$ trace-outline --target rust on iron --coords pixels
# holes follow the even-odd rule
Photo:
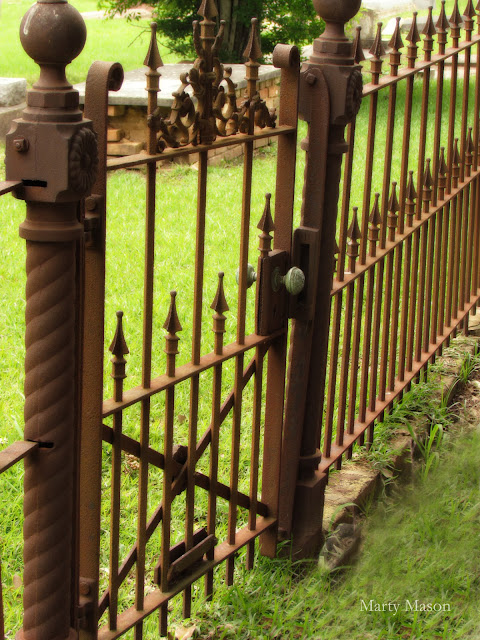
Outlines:
[[[158,610],[161,634],[168,633],[169,600],[182,593],[184,616],[190,616],[194,582],[204,577],[207,598],[214,592],[214,566],[225,564],[227,584],[233,583],[236,553],[245,546],[247,569],[253,566],[257,536],[263,554],[275,556],[278,539],[290,537],[294,553],[309,555],[321,544],[323,497],[330,469],[339,469],[358,444],[374,442],[376,424],[459,330],[468,331],[468,317],[478,304],[480,221],[479,155],[480,61],[472,58],[480,43],[480,16],[469,0],[462,19],[456,1],[449,24],[443,4],[435,27],[430,9],[421,39],[415,14],[404,46],[397,21],[387,54],[382,44],[380,25],[363,73],[372,77],[364,86],[359,65],[363,58],[359,29],[353,43],[344,34],[344,24],[359,10],[360,2],[313,0],[327,27],[301,70],[297,47],[277,46],[272,60],[281,70],[279,122],[260,96],[258,74],[261,53],[256,19],[244,53],[247,89],[238,103],[229,68],[220,63],[218,53],[224,30],[214,0],[202,0],[193,33],[197,59],[181,79],[170,114],[163,118],[158,107],[161,62],[153,23],[146,65],[148,126],[146,151],[126,159],[105,160],[108,91],[121,86],[121,66],[96,62],[89,75],[84,119],[77,108],[77,97],[64,78],[63,68],[80,40],[62,37],[54,55],[41,50],[41,76],[7,142],[7,178],[0,190],[27,200],[27,220],[21,228],[28,245],[26,434],[34,433],[33,442],[5,455],[0,472],[25,455],[27,470],[53,454],[31,402],[32,371],[60,358],[57,402],[66,410],[62,429],[74,432],[62,461],[77,479],[75,420],[82,417],[79,508],[74,490],[61,481],[62,514],[69,513],[71,545],[59,550],[61,577],[43,588],[57,600],[55,637],[88,639],[120,637],[132,628],[136,640],[145,637],[144,619]],[[106,170],[146,165],[145,240],[141,382],[130,387],[125,376],[127,347],[120,313],[112,346],[113,395],[102,402],[106,208]],[[156,333],[154,306],[158,162],[199,153],[193,293],[191,361],[178,365],[179,320],[173,291],[165,327],[166,373],[155,371],[152,365]],[[213,351],[205,354],[203,321],[208,221],[208,153],[234,144],[244,146],[236,332],[232,345],[225,340],[228,307],[221,270],[212,307]],[[254,141],[269,137],[278,139],[275,195],[267,195],[260,225],[257,285],[248,291]],[[102,440],[112,459],[108,588],[98,598],[99,571]],[[126,453],[138,461],[138,503],[133,544],[123,552],[120,530],[122,461]],[[293,232],[297,112],[308,124],[301,226]],[[43,590],[32,589],[31,570],[37,557],[28,528],[37,515],[28,511],[26,526],[26,616],[20,637],[50,639],[27,630],[30,611]],[[51,284],[70,323],[59,329],[47,309],[39,309],[31,291]],[[67,336],[65,355],[51,340],[37,364],[35,327],[41,325]],[[66,2],[39,2],[39,17],[58,7],[78,37],[84,27]],[[160,448],[153,445],[149,426],[157,420],[152,398],[165,400],[163,441]],[[186,431],[176,429],[177,388],[189,386]],[[368,126],[366,143],[360,160],[355,119],[363,97]],[[305,274],[305,290],[292,296],[282,285],[293,266]],[[182,493],[185,505],[181,542],[173,546],[175,505]],[[150,469],[161,477],[162,497],[149,514]],[[155,537],[160,533],[155,588],[148,584],[147,567]],[[139,413],[139,436],[124,432],[122,419],[129,408]],[[227,539],[218,540],[219,499],[228,502]],[[132,575],[132,606],[121,612],[117,597]],[[255,295],[255,334],[247,335],[247,295]],[[197,530],[198,491],[208,492],[202,530]],[[201,400],[209,396],[209,422],[199,435]],[[37,147],[51,154],[54,139],[60,142],[54,160],[38,161]],[[242,488],[239,478],[240,460],[247,455],[249,470]],[[43,476],[30,473],[26,503]],[[232,386],[225,392],[225,362],[235,370]],[[220,460],[226,456],[231,471],[227,482],[220,476]],[[355,174],[363,176],[363,191],[352,199]],[[289,316],[292,320],[288,376],[286,354]],[[450,77],[450,100],[444,99],[447,61]],[[229,430],[230,446],[223,451],[222,430]],[[108,609],[108,623],[98,631],[98,620]],[[394,163],[395,140],[402,138],[402,147]],[[417,126],[414,96],[421,93]],[[378,126],[385,101],[386,128]],[[201,375],[211,373],[207,390]],[[47,19],[34,38],[50,27]],[[52,268],[38,273],[43,260]]]
[[[20,234],[27,242],[27,257],[25,393],[25,439],[38,443],[38,449],[25,459],[24,498],[24,604],[23,625],[17,636],[23,639],[76,638],[77,561],[77,456],[79,401],[78,394],[79,359],[76,339],[79,327],[79,289],[77,244],[83,233],[77,212],[81,199],[89,195],[95,180],[98,163],[97,139],[90,120],[84,118],[79,108],[78,92],[70,85],[65,75],[65,67],[83,50],[86,34],[84,22],[78,11],[66,2],[36,3],[25,15],[20,28],[21,41],[25,51],[40,65],[40,76],[27,96],[27,105],[20,119],[15,120],[6,140],[6,176],[8,181],[21,181],[24,185],[14,193],[27,202],[26,221],[21,225]]]

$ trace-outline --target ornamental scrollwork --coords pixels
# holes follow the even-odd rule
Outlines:
[[[232,68],[221,63],[218,56],[224,35],[224,21],[220,22],[220,27],[216,36],[214,19],[217,14],[215,4],[207,1],[202,3],[198,13],[204,18],[201,22],[195,21],[193,27],[193,39],[197,57],[191,69],[180,75],[180,87],[172,94],[174,99],[169,116],[165,118],[158,106],[147,117],[148,126],[157,133],[157,151],[161,152],[167,147],[176,148],[188,145],[211,144],[219,137],[226,137],[241,133],[253,133],[255,127],[275,127],[276,117],[274,110],[269,110],[265,102],[260,96],[257,89],[259,60],[261,54],[257,31],[257,21],[253,20],[249,43],[245,51],[247,88],[244,99],[237,105],[236,90],[237,86],[232,79]],[[153,65],[158,65],[159,55],[156,46],[155,30],[153,29],[149,53],[145,62],[154,73]],[[153,73],[147,74],[147,80]],[[150,53],[156,49],[155,55]]]

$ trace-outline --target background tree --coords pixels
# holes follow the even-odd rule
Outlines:
[[[242,62],[242,54],[247,44],[251,18],[258,17],[260,24],[262,50],[264,55],[270,54],[277,43],[291,43],[300,46],[311,43],[323,30],[323,22],[316,16],[311,0],[215,0],[219,13],[218,20],[225,20],[225,36],[220,56],[222,60],[229,62]],[[202,0],[158,0],[150,3],[154,10],[154,18],[159,26],[159,33],[164,35],[167,45],[182,58],[192,59],[194,52],[192,40],[192,21],[200,18],[197,13]],[[106,8],[111,15],[120,13],[139,5],[138,0],[100,0],[100,6]]]

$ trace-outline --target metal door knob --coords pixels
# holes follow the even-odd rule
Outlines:
[[[250,288],[257,279],[257,274],[255,271],[254,267],[249,263],[247,265],[247,278],[246,280],[247,288]],[[237,268],[236,273],[236,279],[237,285],[239,282],[239,268]]]
[[[290,295],[297,295],[304,289],[305,283],[305,276],[302,270],[296,267],[292,267],[285,276],[282,276],[278,267],[277,266],[272,275],[272,286],[274,291],[278,291],[283,284]]]

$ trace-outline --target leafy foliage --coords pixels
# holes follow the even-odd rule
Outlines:
[[[218,0],[219,19],[225,20],[225,36],[220,58],[231,63],[241,61],[243,52],[247,44],[251,18],[256,17],[260,20],[261,44],[264,55],[270,54],[278,42],[295,44],[299,46],[309,44],[323,31],[324,25],[316,14],[310,1],[299,0]],[[200,5],[200,0],[158,0],[152,4],[154,11],[154,17],[158,25],[159,33],[166,37],[169,48],[181,57],[192,59],[194,52],[192,40],[192,21],[199,19],[197,10]],[[100,6],[106,8],[111,16],[124,13],[128,9],[138,6],[138,0],[100,0]]]

